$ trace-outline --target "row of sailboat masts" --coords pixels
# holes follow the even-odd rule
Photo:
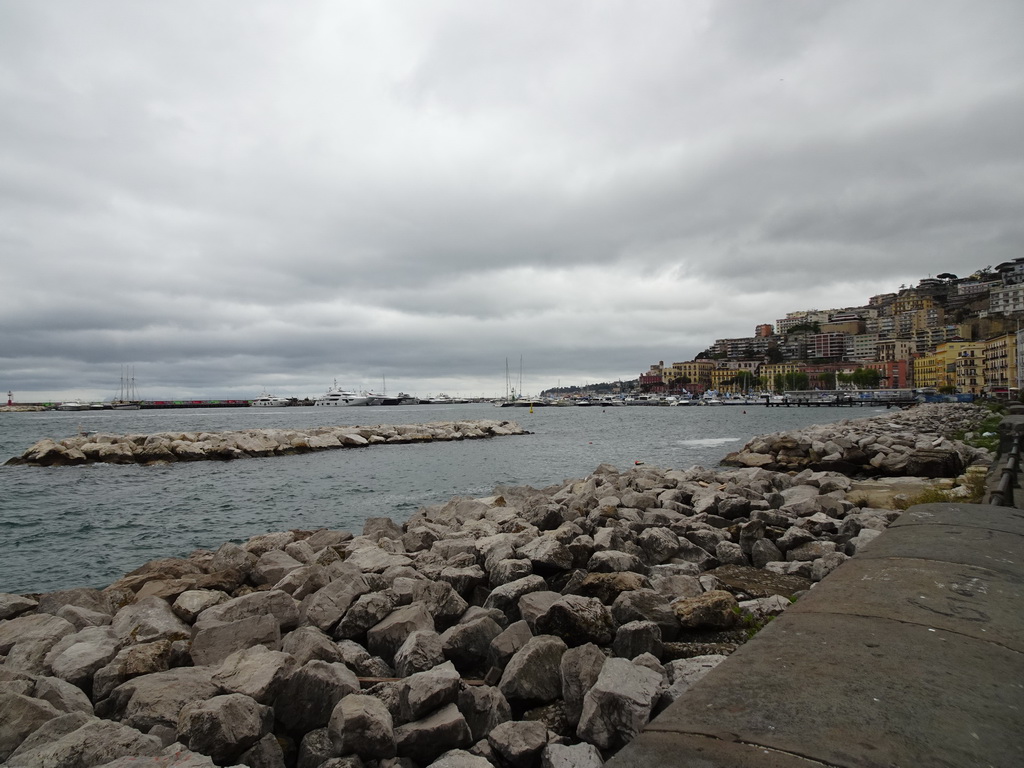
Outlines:
[[[121,366],[121,378],[119,394],[112,406],[117,409],[139,408],[139,399],[136,391],[134,371],[134,366]]]

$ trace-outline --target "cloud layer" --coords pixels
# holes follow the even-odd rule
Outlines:
[[[504,360],[524,361],[524,390],[634,377],[652,362],[688,359],[717,338],[745,335],[791,310],[849,305],[939,272],[965,273],[1021,255],[1024,201],[1024,48],[1019,43],[1024,4],[1007,2],[652,3],[305,3],[299,8],[278,2],[141,4],[127,0],[55,1],[0,6],[0,385],[21,400],[112,396],[123,364],[132,364],[144,396],[253,397],[264,389],[291,396],[318,395],[331,383],[427,393],[504,395]]]

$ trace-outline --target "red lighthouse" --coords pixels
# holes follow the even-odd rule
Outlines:
[[[9,406],[13,406],[13,396],[11,391],[8,391],[7,396],[8,394],[8,398],[7,405]]]

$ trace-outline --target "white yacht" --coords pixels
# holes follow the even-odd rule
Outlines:
[[[370,400],[369,396],[351,391],[342,390],[338,388],[336,382],[334,387],[330,388],[326,393],[314,402],[314,406],[342,407],[343,406],[364,406],[369,404]]]
[[[56,410],[63,411],[81,411],[90,409],[90,405],[79,400],[71,400],[62,402],[56,406]]]
[[[265,393],[254,399],[250,403],[252,407],[283,407],[291,405],[291,400],[288,398],[275,396]]]

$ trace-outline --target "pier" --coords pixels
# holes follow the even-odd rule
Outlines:
[[[823,398],[804,398],[796,397],[774,402],[766,398],[765,405],[769,407],[884,407],[888,408],[895,407],[906,408],[916,405],[919,401],[913,398],[887,399],[870,398],[866,399],[847,397]]]

